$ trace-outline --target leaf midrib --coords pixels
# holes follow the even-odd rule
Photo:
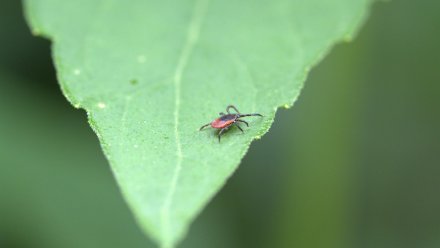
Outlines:
[[[192,53],[194,47],[198,41],[200,31],[206,11],[208,6],[209,0],[197,0],[194,5],[192,15],[188,27],[186,35],[186,40],[179,58],[173,78],[175,91],[174,122],[174,132],[176,144],[176,155],[177,159],[168,191],[160,211],[161,217],[162,233],[162,237],[164,241],[164,247],[169,247],[172,243],[172,239],[170,235],[170,220],[169,215],[178,179],[179,179],[182,166],[183,155],[182,150],[179,132],[178,130],[179,126],[179,116],[181,97],[181,92],[180,94],[182,76]]]

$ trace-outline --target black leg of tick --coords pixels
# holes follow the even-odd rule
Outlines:
[[[237,119],[236,121],[240,122],[245,123],[248,128],[249,126],[248,122],[247,122],[243,120]]]
[[[241,114],[239,115],[240,119],[241,117],[252,116],[258,116],[263,117],[263,115],[257,113],[254,113],[250,114]]]
[[[222,128],[219,132],[218,135],[219,144],[220,142],[221,136],[224,132],[228,130],[229,127],[224,127],[226,128]]]
[[[226,114],[222,112],[219,113],[220,116],[224,116]]]
[[[212,123],[209,123],[204,125],[198,130],[200,131],[204,128],[210,125]]]
[[[235,123],[234,122],[235,126],[237,126],[238,129],[243,133],[244,133],[243,129],[237,124],[239,123]]]
[[[241,114],[240,113],[237,108],[233,105],[228,105],[230,106],[227,106],[226,110],[228,114],[231,114],[229,110],[230,108],[231,110],[231,108],[235,110],[237,114]]]

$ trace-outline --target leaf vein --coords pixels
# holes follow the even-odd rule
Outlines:
[[[170,185],[160,212],[161,216],[162,234],[165,246],[170,246],[173,239],[169,236],[170,232],[169,214],[180,173],[182,165],[183,156],[181,143],[178,129],[179,125],[179,113],[181,101],[181,84],[183,74],[193,50],[198,40],[201,27],[208,3],[209,0],[199,0],[195,2],[192,16],[188,27],[186,40],[179,58],[173,77],[175,91],[174,98],[175,105],[174,108],[174,132],[176,143],[176,155],[177,159],[171,180]]]

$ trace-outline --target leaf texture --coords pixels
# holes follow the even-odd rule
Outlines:
[[[252,141],[268,131],[278,107],[290,107],[298,96],[310,68],[323,57],[336,42],[350,39],[365,18],[369,4],[369,0],[299,1],[276,0],[268,1],[242,0],[238,1],[218,0],[147,1],[143,0],[124,1],[120,0],[93,1],[87,0],[66,1],[48,0],[27,0],[25,4],[26,15],[34,34],[48,37],[53,43],[53,54],[60,83],[64,94],[75,107],[85,109],[92,127],[97,135],[123,194],[141,227],[162,247],[174,247],[183,237],[192,221],[236,169]],[[249,125],[243,134],[236,127],[228,131],[219,143],[214,130],[198,131],[199,127],[216,118],[231,103],[244,113],[260,112],[264,118],[248,117]]]

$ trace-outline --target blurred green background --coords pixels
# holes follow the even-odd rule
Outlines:
[[[312,71],[300,98],[292,109],[279,111],[271,131],[261,140],[254,143],[236,173],[197,219],[180,247],[231,247],[369,247],[440,247],[440,52],[440,2],[431,0],[398,0],[374,5],[370,18],[353,42],[339,45]],[[50,57],[50,43],[46,40],[31,36],[23,18],[19,1],[0,0],[0,248],[21,247],[69,247],[155,247],[152,243],[141,233],[120,194],[94,134],[87,123],[85,113],[70,106],[61,94]]]

